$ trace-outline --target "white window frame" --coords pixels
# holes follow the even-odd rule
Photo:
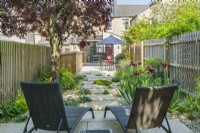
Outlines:
[[[128,29],[127,30],[124,24],[124,21],[122,20],[128,20],[128,26],[130,26],[130,19],[128,18],[122,18],[121,21],[122,27],[122,31],[127,31]]]

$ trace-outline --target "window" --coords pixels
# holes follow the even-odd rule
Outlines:
[[[129,19],[122,19],[122,30],[127,30],[129,25]]]

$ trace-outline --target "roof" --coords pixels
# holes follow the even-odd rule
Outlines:
[[[117,5],[117,9],[115,17],[133,17],[144,11],[150,7],[147,5]]]

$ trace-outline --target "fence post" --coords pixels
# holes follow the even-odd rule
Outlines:
[[[135,58],[136,54],[135,47],[135,43],[133,43],[133,60],[135,63],[136,60],[136,56]]]
[[[170,56],[169,53],[170,55],[169,51],[170,47],[169,46],[169,41],[165,44],[164,45],[164,61],[167,61],[168,65],[169,65],[170,60]],[[167,79],[171,78],[170,77],[169,73],[170,75],[169,70],[169,66],[166,68],[163,68],[167,70],[164,71],[164,81],[166,84]]]
[[[141,61],[143,67],[144,65],[144,45],[142,40],[141,45]]]

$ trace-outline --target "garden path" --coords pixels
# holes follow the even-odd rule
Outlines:
[[[92,99],[92,102],[88,102],[81,105],[81,106],[88,107],[93,107],[94,110],[104,110],[105,106],[117,106],[121,104],[122,100],[122,99],[119,95],[118,88],[118,84],[120,83],[112,83],[111,87],[97,85],[93,83],[96,80],[107,80],[111,81],[112,78],[114,74],[114,70],[105,70],[105,68],[104,68],[101,70],[99,66],[83,66],[79,74],[83,74],[87,76],[87,80],[83,81],[82,80],[82,85],[83,89],[89,89],[91,92],[90,98]],[[103,93],[106,89],[110,94],[103,94]],[[102,76],[97,76],[100,75]]]
[[[112,129],[114,133],[123,133],[122,129],[120,125],[113,114],[109,111],[107,113],[107,117],[105,118],[103,117],[104,113],[104,107],[107,105],[120,105],[122,101],[122,99],[121,98],[116,96],[118,91],[118,85],[114,83],[112,89],[108,89],[107,87],[95,85],[93,83],[94,80],[99,79],[104,79],[111,80],[112,76],[114,75],[114,71],[99,71],[99,67],[97,66],[83,66],[82,71],[81,69],[80,74],[84,74],[86,75],[88,79],[87,81],[83,81],[83,88],[91,89],[92,93],[90,96],[93,101],[90,103],[86,103],[81,106],[91,106],[96,110],[103,110],[101,111],[94,111],[95,117],[95,119],[91,119],[91,112],[86,113],[79,123],[77,125],[73,133],[80,133],[80,131],[88,129],[90,130],[105,129]],[[0,123],[0,133],[22,133],[22,132],[24,128],[25,122],[21,122],[23,123]],[[173,119],[169,121],[173,133],[193,133],[193,132],[180,122],[180,121]],[[157,128],[153,128],[155,129],[146,130],[142,130],[141,133],[165,133],[164,130]],[[55,131],[51,131],[37,130],[39,131],[34,131],[34,133],[55,133]],[[107,95],[103,95],[103,90],[109,90],[111,94]],[[94,76],[97,74],[101,74],[104,76]],[[135,133],[135,131],[131,131],[128,133]],[[64,133],[67,131],[63,131],[60,133]],[[32,127],[32,124],[30,124],[30,127]],[[165,121],[164,124],[166,124]]]

